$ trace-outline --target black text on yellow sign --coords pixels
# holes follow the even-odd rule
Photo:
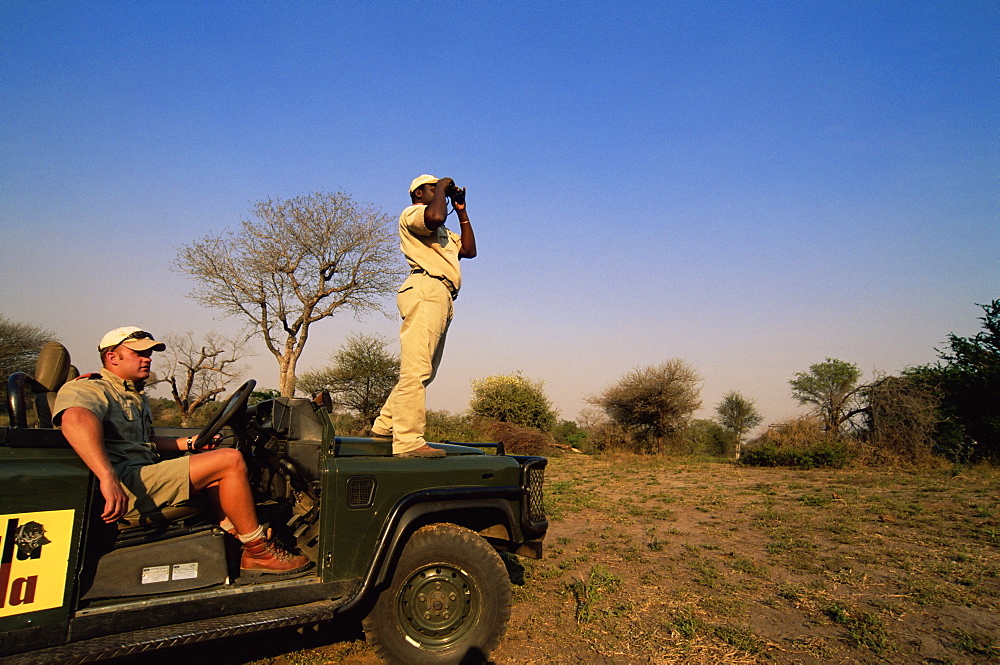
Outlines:
[[[9,616],[58,607],[63,604],[74,515],[73,509],[0,515],[0,617]]]

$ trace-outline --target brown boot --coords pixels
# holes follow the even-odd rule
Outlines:
[[[241,576],[256,577],[265,575],[290,576],[307,570],[313,565],[306,556],[294,555],[286,551],[271,539],[271,532],[269,528],[264,537],[245,543],[243,547],[241,562]]]

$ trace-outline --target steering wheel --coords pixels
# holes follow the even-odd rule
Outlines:
[[[192,446],[195,451],[200,451],[205,448],[220,431],[226,426],[243,415],[246,411],[248,400],[256,385],[256,381],[252,379],[245,383],[229,398],[225,404],[202,429],[195,439]]]

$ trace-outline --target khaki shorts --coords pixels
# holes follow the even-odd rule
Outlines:
[[[163,507],[179,505],[188,500],[190,495],[189,456],[185,456],[169,459],[136,468],[121,479],[129,498],[129,509],[123,518],[128,520],[137,518],[142,514],[153,512]]]

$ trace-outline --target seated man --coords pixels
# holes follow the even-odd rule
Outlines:
[[[66,439],[98,479],[105,502],[102,519],[110,523],[187,501],[191,492],[203,492],[215,507],[222,527],[243,542],[241,572],[250,577],[269,574],[288,575],[303,571],[312,565],[306,557],[289,553],[273,542],[258,521],[243,455],[235,449],[215,449],[196,455],[181,454],[192,451],[192,437],[174,439],[154,435],[151,412],[142,387],[149,376],[153,351],[165,351],[165,345],[137,327],[123,327],[107,332],[98,346],[103,367],[100,373],[85,375],[67,383],[58,391],[52,421],[61,428]]]

